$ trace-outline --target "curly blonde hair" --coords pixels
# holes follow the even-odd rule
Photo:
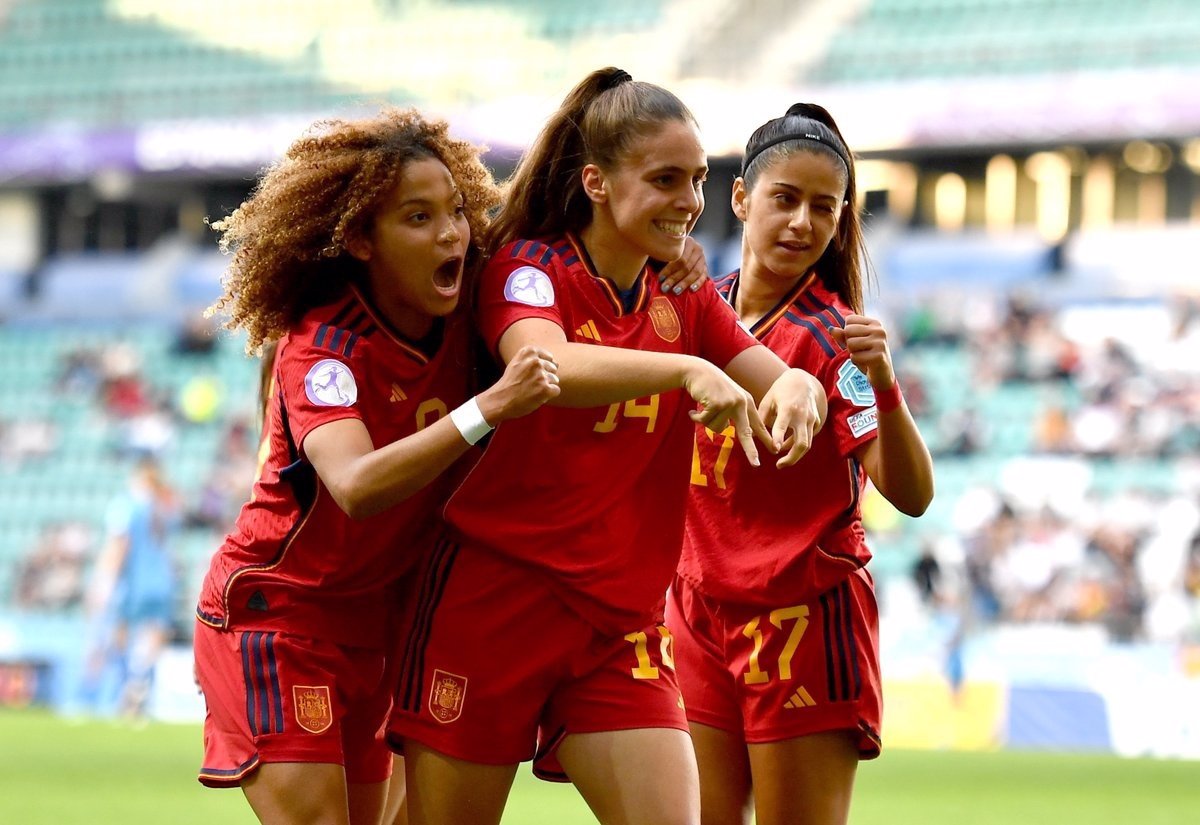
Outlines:
[[[481,157],[482,148],[450,137],[445,120],[427,120],[414,109],[385,108],[375,117],[358,121],[319,120],[287,150],[285,156],[265,171],[250,197],[226,218],[211,224],[221,234],[220,249],[233,257],[223,280],[224,293],[208,310],[208,314],[225,313],[227,329],[243,329],[248,333],[247,352],[255,353],[297,323],[309,309],[332,300],[363,271],[361,263],[349,254],[346,244],[366,231],[376,208],[393,187],[409,161],[433,156],[445,163],[463,196],[471,235],[466,263],[469,269],[478,264],[489,212],[500,203],[500,192]]]

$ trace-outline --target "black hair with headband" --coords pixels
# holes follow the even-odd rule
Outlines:
[[[840,212],[835,235],[814,267],[822,283],[839,297],[856,313],[862,313],[865,282],[870,278],[869,261],[862,228],[862,219],[857,206],[857,185],[853,156],[834,119],[824,107],[809,103],[798,103],[791,106],[784,116],[773,119],[756,129],[747,142],[741,173],[742,183],[747,194],[753,189],[756,179],[768,163],[798,147],[837,158],[845,170],[845,203]]]
[[[771,120],[756,129],[747,142],[741,172],[744,178],[755,159],[767,150],[782,143],[793,141],[809,141],[825,147],[838,157],[849,174],[852,168],[849,152],[843,137],[828,111],[819,105],[807,103],[796,103],[789,108],[784,116]]]

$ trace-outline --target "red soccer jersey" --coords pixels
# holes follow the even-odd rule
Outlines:
[[[469,318],[461,312],[438,326],[440,341],[411,342],[392,329],[356,289],[343,299],[313,310],[279,342],[261,456],[262,466],[250,501],[242,508],[234,528],[213,558],[202,588],[197,613],[200,620],[216,627],[286,631],[356,646],[379,646],[393,605],[389,587],[426,552],[439,525],[438,512],[461,472],[449,471],[407,500],[377,515],[354,521],[340,509],[304,455],[304,438],[317,427],[341,418],[362,420],[377,448],[429,426],[467,398],[471,366]]]
[[[828,395],[828,419],[807,453],[795,466],[779,470],[768,460],[756,469],[745,460],[730,429],[718,434],[696,426],[685,541],[678,573],[701,591],[718,599],[749,604],[780,605],[825,592],[870,559],[861,522],[860,493],[867,477],[852,453],[875,436],[877,416],[873,391],[867,379],[829,335],[833,326],[841,327],[850,310],[811,273],[769,313],[753,326],[752,333],[791,366],[802,368],[820,379]],[[739,277],[737,271],[719,280],[717,290],[732,303]]]
[[[677,390],[602,407],[576,409],[546,405],[529,416],[501,423],[481,459],[447,506],[446,519],[465,541],[543,572],[569,606],[602,631],[621,634],[649,623],[660,606],[678,559],[682,536],[692,424],[686,413],[694,406],[684,391]],[[505,247],[489,264],[480,283],[479,323],[484,340],[494,352],[502,335],[514,322],[535,316],[559,324],[570,341],[592,345],[699,355],[722,367],[755,342],[709,284],[697,294],[663,295],[649,268],[638,278],[627,310],[612,282],[595,274],[581,244],[569,237],[546,242],[519,241]]]

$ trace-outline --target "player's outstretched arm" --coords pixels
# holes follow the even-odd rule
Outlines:
[[[752,463],[759,461],[753,439],[757,436],[764,444],[771,445],[771,440],[757,413],[751,396],[712,363],[696,356],[581,344],[568,341],[562,328],[552,321],[539,318],[524,318],[511,325],[500,338],[499,352],[503,361],[523,346],[533,345],[550,352],[558,365],[561,393],[551,404],[569,407],[594,407],[682,388],[701,406],[693,414],[693,419],[715,429],[721,429],[731,422],[735,424],[738,436]]]
[[[352,518],[364,518],[381,512],[408,498],[444,472],[477,441],[501,421],[528,414],[559,394],[557,366],[547,351],[530,346],[517,351],[498,382],[430,426],[376,450],[366,428],[359,419],[341,419],[316,428],[305,438],[303,447],[316,472],[339,506]]]

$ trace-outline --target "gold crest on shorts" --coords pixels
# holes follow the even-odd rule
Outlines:
[[[305,730],[315,734],[322,733],[331,726],[333,719],[329,688],[325,686],[311,686],[293,685],[293,695],[296,719],[298,724]]]
[[[648,306],[648,313],[653,326],[659,337],[668,342],[674,342],[679,338],[681,330],[680,322],[676,313],[669,300],[665,297],[660,295],[653,298]]]
[[[458,719],[461,715],[467,684],[466,678],[435,669],[429,700],[429,709],[434,718],[443,723],[449,723]]]

